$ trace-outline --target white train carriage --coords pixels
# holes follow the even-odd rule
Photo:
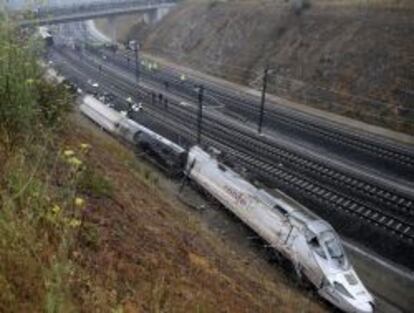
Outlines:
[[[340,241],[332,227],[285,194],[277,192],[271,194],[255,187],[229,168],[223,165],[199,147],[195,146],[189,150],[186,171],[188,176],[211,194],[264,239],[276,250],[292,261],[298,273],[305,275],[316,288],[319,294],[337,307],[346,312],[355,313],[364,313],[373,312],[374,306],[374,299],[361,282],[347,258]]]
[[[114,134],[118,135],[118,127],[120,123],[125,117],[118,112],[108,107],[104,104],[92,96],[86,95],[82,100],[80,107],[81,112],[97,124],[107,131]]]
[[[97,124],[107,131],[126,140],[131,143],[135,143],[136,134],[144,132],[151,132],[150,130],[128,118],[119,112],[109,107],[91,95],[86,95],[83,99],[80,105],[81,112]]]
[[[148,153],[157,160],[160,165],[165,166],[171,171],[175,173],[178,171],[181,172],[185,165],[187,151],[180,146],[145,127],[139,124],[107,106],[92,96],[88,95],[84,97],[80,107],[81,112],[107,131],[126,140]]]

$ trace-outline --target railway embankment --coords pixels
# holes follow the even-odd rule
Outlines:
[[[98,27],[110,36],[115,36],[121,43],[135,38],[141,43],[144,51],[188,67],[254,88],[259,89],[262,83],[263,70],[268,65],[271,69],[268,85],[269,91],[279,97],[308,106],[402,132],[413,134],[414,117],[413,98],[414,83],[411,53],[414,49],[412,41],[408,40],[414,29],[414,9],[411,1],[368,1],[364,2],[315,0],[304,1],[187,1],[180,4],[156,25],[147,25],[142,17],[120,17],[110,21],[97,21]]]
[[[69,121],[44,154],[35,155],[31,145],[20,154],[31,153],[32,159],[19,154],[13,155],[6,167],[2,167],[0,232],[4,240],[0,243],[1,281],[0,310],[6,312],[42,311],[51,309],[55,312],[161,312],[297,312],[305,309],[309,312],[322,312],[327,310],[317,297],[300,288],[281,270],[274,269],[263,259],[258,259],[250,252],[234,249],[224,235],[213,230],[166,190],[169,181],[152,166],[136,159],[134,153],[76,113],[72,113]]]
[[[160,187],[162,176],[152,167],[137,159],[132,150],[126,148],[71,110],[73,100],[68,86],[47,82],[42,79],[44,73],[34,52],[38,46],[27,35],[5,23],[0,16],[0,125],[0,312],[218,312],[297,312],[305,309],[309,312],[328,311],[316,298],[289,282],[282,272],[267,270],[264,262],[234,251],[231,246],[194,216],[181,204]]]

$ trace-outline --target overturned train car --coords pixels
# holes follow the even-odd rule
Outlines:
[[[343,248],[340,240],[333,228],[326,222],[280,191],[269,192],[257,188],[232,170],[204,151],[199,146],[193,146],[189,152],[186,171],[189,177],[212,195],[235,215],[257,233],[272,247],[293,263],[298,274],[303,275],[311,282],[321,296],[343,311],[351,313],[369,313],[374,311],[374,299],[359,279],[348,259]]]

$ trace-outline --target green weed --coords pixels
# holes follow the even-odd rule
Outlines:
[[[78,187],[81,192],[87,192],[96,197],[111,196],[113,193],[113,187],[110,181],[100,174],[95,171],[92,167],[87,167],[82,173],[78,183]]]

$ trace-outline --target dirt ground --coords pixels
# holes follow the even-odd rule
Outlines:
[[[414,93],[413,62],[414,41],[408,39],[414,34],[414,7],[410,1],[379,0],[362,2],[354,1],[279,1],[187,1],[173,9],[165,18],[155,25],[146,25],[140,17],[114,18],[109,26],[106,22],[98,21],[98,27],[111,35],[114,28],[119,29],[118,40],[138,39],[145,51],[193,68],[253,87],[260,89],[264,67],[269,66],[272,70],[269,80],[269,90],[279,96],[371,123],[410,133],[414,131],[414,109],[412,105]]]
[[[292,280],[279,268],[262,259],[254,259],[251,253],[233,247],[225,235],[210,227],[190,208],[181,202],[168,189],[168,180],[158,170],[144,162],[138,161],[132,152],[79,115],[74,115],[73,128],[66,138],[66,144],[70,147],[81,142],[93,145],[87,160],[114,186],[112,196],[94,197],[84,195],[87,205],[84,225],[92,225],[97,228],[94,239],[87,239],[78,251],[73,252],[73,259],[78,264],[81,275],[73,282],[74,297],[84,312],[293,312],[326,312],[328,308],[303,288],[298,288]]]

